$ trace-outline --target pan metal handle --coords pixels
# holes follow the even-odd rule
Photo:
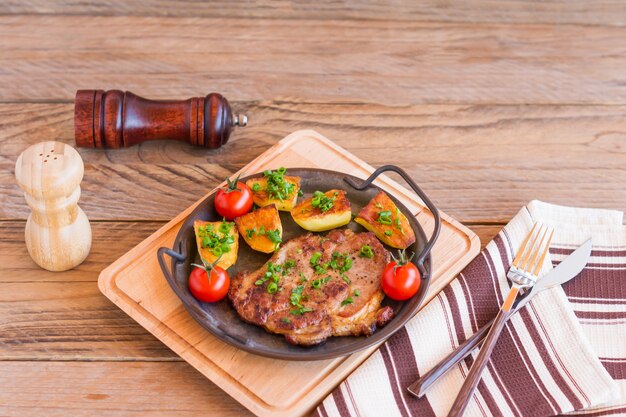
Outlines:
[[[177,252],[172,249],[165,247],[160,247],[157,252],[157,256],[160,267],[163,273],[167,280],[170,285],[175,282],[175,280],[169,268],[167,267],[165,257],[166,254],[175,259],[176,261],[181,262],[185,261],[186,255]]]

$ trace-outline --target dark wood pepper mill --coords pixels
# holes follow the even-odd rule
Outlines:
[[[227,100],[219,94],[212,93],[203,98],[195,97],[180,101],[157,101],[145,99],[130,92],[124,92],[117,90],[78,90],[75,99],[75,112],[74,119],[76,144],[80,147],[99,148],[116,148],[127,147],[150,140],[177,140],[208,148],[218,148],[227,142],[234,127],[247,125],[247,116],[234,115]]]

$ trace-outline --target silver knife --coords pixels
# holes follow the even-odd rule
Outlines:
[[[583,269],[587,263],[591,254],[592,242],[590,238],[579,247],[563,261],[547,274],[538,280],[536,284],[524,295],[515,302],[513,309],[513,314],[518,311],[523,307],[538,293],[542,291],[562,284],[577,276]],[[492,324],[493,320],[481,328],[431,370],[422,376],[407,388],[411,394],[418,397],[422,397],[427,389],[441,376],[471,353],[474,349],[480,345],[482,341],[486,336]]]

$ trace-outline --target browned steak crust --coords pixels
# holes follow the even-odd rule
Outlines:
[[[380,283],[383,269],[389,260],[389,254],[373,233],[355,233],[345,229],[332,231],[325,237],[309,233],[286,242],[262,268],[250,273],[241,273],[232,278],[229,298],[241,318],[246,322],[260,326],[273,333],[283,334],[289,343],[303,345],[313,345],[323,342],[330,336],[371,335],[377,327],[382,327],[394,317],[391,307],[380,307],[383,296]],[[360,257],[360,249],[367,244],[372,250],[373,258]],[[316,252],[320,254],[316,269],[310,262]],[[272,282],[276,282],[276,292],[270,293]],[[349,269],[345,268],[347,258],[353,263]]]

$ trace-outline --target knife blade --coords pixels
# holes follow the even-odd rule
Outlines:
[[[523,307],[538,293],[542,291],[567,282],[577,276],[583,269],[587,263],[591,253],[592,245],[592,241],[590,238],[580,246],[558,265],[537,282],[528,292],[514,304],[513,311],[514,313]]]
[[[513,308],[513,315],[527,304],[533,297],[542,291],[562,284],[576,277],[584,268],[588,261],[591,254],[592,242],[590,238],[558,265],[543,277],[539,279],[535,285],[522,297],[517,300]],[[474,349],[480,345],[482,341],[486,336],[492,324],[493,320],[481,328],[450,354],[437,365],[421,377],[407,388],[410,393],[418,397],[422,397],[427,389],[441,376],[471,353]]]

